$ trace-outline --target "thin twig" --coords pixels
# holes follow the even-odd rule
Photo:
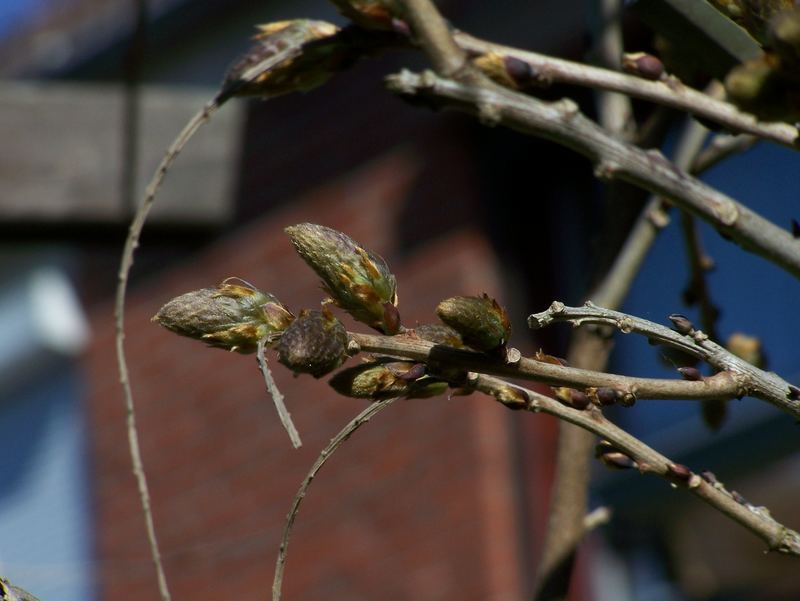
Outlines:
[[[582,114],[575,103],[569,99],[548,103],[496,86],[474,85],[441,78],[430,72],[419,75],[404,71],[387,79],[390,89],[412,101],[425,101],[428,105],[436,103],[476,115],[484,122],[495,125],[503,125],[522,132],[554,141],[586,156],[596,164],[595,174],[601,179],[626,181],[667,198],[677,206],[699,216],[748,251],[763,257],[800,278],[800,244],[791,234],[729,197],[680,170],[656,150],[645,151],[617,139]]]
[[[265,344],[263,340],[260,340],[257,345],[257,359],[259,367],[263,375],[267,389],[273,400],[280,420],[288,435],[294,448],[299,448],[302,444],[299,434],[294,425],[289,412],[284,402],[284,397],[278,388],[276,383],[268,366],[265,354]]]
[[[741,387],[740,394],[753,396],[767,401],[796,418],[800,418],[800,401],[797,389],[775,373],[765,371],[738,357],[723,347],[711,341],[704,332],[694,329],[684,335],[664,326],[624,313],[603,308],[588,302],[583,307],[568,307],[556,300],[546,311],[531,315],[528,319],[529,327],[536,329],[544,327],[554,322],[570,322],[574,327],[587,324],[613,327],[624,333],[636,333],[646,337],[652,343],[669,346],[702,360],[725,373],[731,374]]]
[[[684,84],[672,77],[662,81],[651,81],[630,75],[493,43],[476,38],[464,32],[454,32],[454,38],[457,44],[471,56],[481,55],[492,52],[514,58],[527,64],[537,80],[543,83],[557,82],[613,91],[683,111],[719,124],[736,133],[747,133],[788,147],[797,148],[799,132],[797,128],[786,123],[772,122],[761,122],[752,115],[741,111],[731,104],[711,97]]]
[[[291,531],[300,507],[309,487],[319,471],[333,454],[353,433],[373,417],[396,401],[398,397],[372,403],[344,427],[330,442],[320,454],[301,484],[294,498],[283,530],[281,542],[277,559],[272,590],[272,601],[279,601],[281,597],[281,591]]]
[[[684,488],[708,504],[742,525],[765,541],[769,550],[800,557],[800,534],[776,521],[765,508],[741,503],[719,483],[712,484],[683,466],[678,465],[606,419],[598,408],[582,411],[567,407],[548,397],[531,390],[514,385],[496,377],[480,375],[472,380],[476,389],[492,396],[511,409],[526,409],[535,413],[546,413],[567,421],[587,430],[608,441],[617,449],[635,461],[637,469],[642,473],[649,473],[662,477],[679,488]]]

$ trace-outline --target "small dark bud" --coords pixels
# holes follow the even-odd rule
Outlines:
[[[718,480],[714,473],[709,470],[705,470],[700,473],[701,478],[707,482],[712,485],[718,484]]]
[[[794,401],[800,400],[800,388],[792,385],[789,385],[788,389],[787,398]]]
[[[672,314],[667,318],[673,323],[675,330],[681,334],[685,335],[689,334],[695,330],[693,323],[685,316],[680,314]]]
[[[503,60],[506,72],[511,79],[515,82],[518,87],[525,87],[535,80],[535,74],[529,63],[512,56],[504,56]]]
[[[797,239],[800,238],[800,222],[798,222],[798,220],[793,218],[792,220],[791,218],[791,231],[793,238]]]
[[[413,381],[418,379],[422,377],[426,374],[426,365],[423,363],[417,363],[410,368],[405,372],[397,376],[401,379],[409,381]]]
[[[684,379],[688,381],[700,381],[704,379],[701,373],[697,368],[693,367],[682,367],[677,369]]]
[[[436,313],[442,321],[459,332],[465,344],[478,350],[488,352],[499,350],[507,343],[511,333],[511,327],[507,312],[494,300],[485,294],[480,297],[454,297],[441,301],[436,309]]]
[[[747,501],[741,494],[734,490],[732,490],[730,494],[733,499],[733,500],[742,505],[747,505],[748,503]]]
[[[626,72],[642,78],[655,81],[661,79],[665,71],[664,65],[660,59],[652,55],[641,52],[629,53],[623,54],[622,61],[622,69]]]
[[[601,406],[607,406],[612,405],[616,403],[618,399],[618,391],[607,387],[597,388],[596,395],[598,402]]]
[[[574,389],[570,391],[570,405],[577,409],[583,410],[590,405],[590,400],[587,394],[581,391],[575,390]]]
[[[304,311],[300,315],[283,333],[277,347],[280,362],[295,373],[307,373],[318,378],[336,369],[346,359],[348,340],[346,329],[329,311]]]
[[[299,255],[323,280],[324,287],[336,305],[346,311],[355,319],[389,335],[396,334],[400,328],[400,319],[397,310],[396,280],[383,259],[362,247],[349,237],[336,230],[315,224],[303,223],[285,229]]]
[[[418,338],[440,345],[460,348],[464,346],[460,335],[455,329],[443,324],[424,324],[416,327],[413,331]]]
[[[627,455],[618,449],[608,441],[602,440],[595,446],[595,457],[599,459],[605,466],[614,469],[629,469],[637,467],[636,462]]]
[[[165,304],[153,318],[155,322],[177,334],[205,342],[210,346],[243,353],[254,353],[260,340],[269,342],[279,337],[295,317],[273,295],[260,291],[246,283],[231,283],[236,278],[229,278],[214,288],[208,288],[190,292],[177,297]]]
[[[692,474],[691,470],[686,466],[682,464],[669,464],[668,469],[669,473],[677,479],[685,481],[688,481]]]

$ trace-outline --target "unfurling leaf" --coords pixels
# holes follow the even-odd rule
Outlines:
[[[429,376],[415,377],[418,364],[412,362],[383,359],[342,370],[328,382],[338,393],[349,397],[379,400],[397,397],[414,398],[425,398],[443,393],[448,387],[448,383]]]
[[[304,223],[289,227],[285,230],[299,255],[323,279],[324,287],[336,305],[346,311],[354,318],[388,335],[396,334],[401,327],[397,304],[396,281],[383,258],[365,249],[345,234],[333,229],[316,224]]]
[[[307,373],[318,378],[336,369],[346,359],[348,338],[345,327],[326,308],[321,311],[310,311],[304,310],[284,332],[276,348],[281,363],[296,373]]]
[[[465,344],[481,351],[489,352],[500,349],[507,343],[511,333],[511,326],[506,311],[494,300],[485,294],[480,297],[454,297],[440,302],[436,309],[436,313],[442,321],[460,333]]]
[[[272,341],[278,337],[295,318],[274,295],[260,291],[249,285],[230,283],[233,278],[224,281],[215,288],[207,288],[187,293],[177,297],[165,304],[153,318],[155,322],[180,335],[203,341],[211,346],[241,353],[254,353],[260,340]]]

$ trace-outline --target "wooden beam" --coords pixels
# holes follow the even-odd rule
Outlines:
[[[117,224],[130,219],[130,208],[123,205],[120,182],[123,157],[123,90],[121,86],[101,86],[93,84],[31,83],[3,83],[0,88],[0,219],[6,223],[107,222]],[[243,105],[232,101],[200,130],[174,164],[165,181],[152,214],[153,221],[178,222],[189,225],[211,225],[223,223],[233,217],[233,195],[238,162]],[[137,177],[137,200],[168,145],[184,124],[215,92],[209,89],[191,90],[145,86],[142,93],[140,133],[140,162]]]

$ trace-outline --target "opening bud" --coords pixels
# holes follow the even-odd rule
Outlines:
[[[294,316],[274,295],[260,291],[246,282],[232,283],[237,278],[229,278],[214,288],[207,288],[186,293],[171,300],[163,306],[153,318],[155,322],[180,335],[206,342],[210,346],[243,353],[254,353],[260,340],[273,341],[293,322]]]
[[[304,223],[289,227],[285,230],[299,255],[323,280],[324,287],[336,305],[346,311],[355,319],[389,335],[396,334],[400,329],[400,319],[397,305],[396,280],[383,259],[362,247],[348,236],[336,230],[315,224]]]

